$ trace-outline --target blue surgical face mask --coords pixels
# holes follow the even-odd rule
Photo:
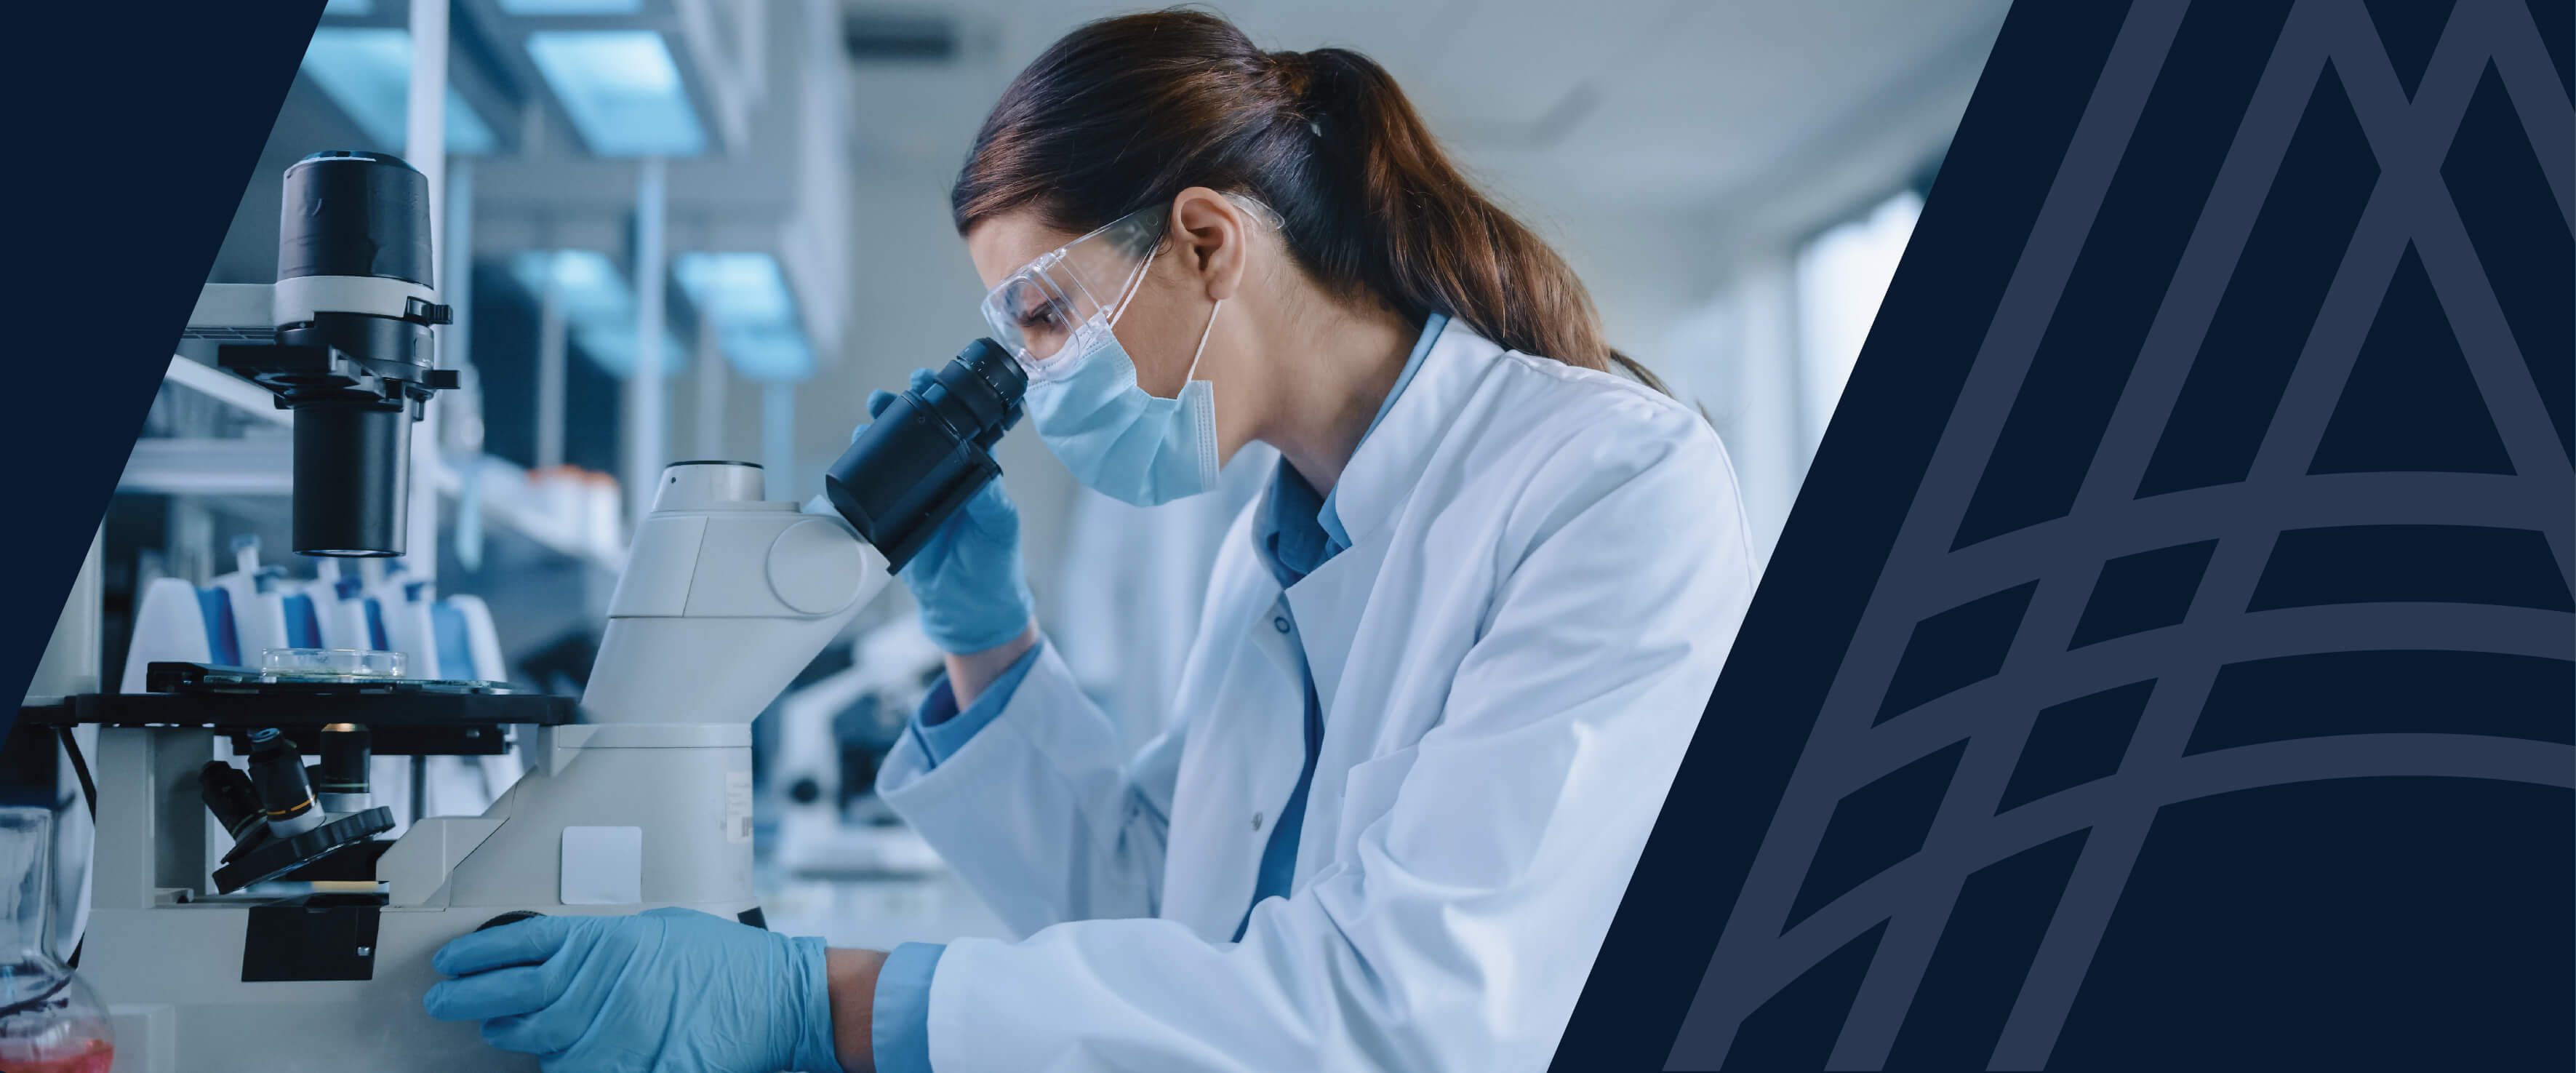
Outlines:
[[[1030,383],[1025,401],[1036,429],[1051,451],[1089,488],[1136,506],[1152,506],[1208,491],[1215,486],[1219,466],[1211,382],[1192,378],[1222,300],[1214,308],[1177,398],[1154,397],[1137,385],[1135,363],[1110,329],[1113,318],[1105,315],[1091,321],[1052,362],[1070,362],[1055,375]]]

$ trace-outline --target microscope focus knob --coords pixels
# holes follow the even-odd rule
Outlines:
[[[805,615],[833,615],[850,606],[864,591],[868,591],[869,557],[865,547],[842,523],[811,516],[781,529],[767,553],[766,575],[777,601]]]

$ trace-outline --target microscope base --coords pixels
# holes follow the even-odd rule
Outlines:
[[[434,909],[387,907],[380,911],[370,979],[243,982],[243,950],[253,902],[214,901],[136,910],[106,910],[96,913],[81,972],[110,1004],[116,1038],[114,1073],[277,1073],[282,1070],[456,1071],[536,1071],[536,1058],[495,1049],[481,1040],[478,1023],[437,1021],[426,1014],[422,996],[441,978],[429,965],[436,948],[507,909],[488,907]],[[745,902],[686,906],[735,920],[757,907]],[[577,914],[592,908],[551,904],[527,908],[551,915]],[[621,915],[639,910],[631,906],[595,907],[601,913]]]

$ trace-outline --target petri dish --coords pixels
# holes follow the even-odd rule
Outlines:
[[[268,674],[299,677],[347,677],[400,678],[405,670],[405,654],[396,651],[314,648],[271,648],[263,653],[262,670]]]

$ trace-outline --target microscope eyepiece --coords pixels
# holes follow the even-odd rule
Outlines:
[[[824,484],[828,501],[886,558],[890,572],[899,571],[952,512],[1001,471],[989,454],[991,446],[1018,421],[1027,384],[1026,373],[1002,346],[989,339],[976,339],[935,373],[931,384],[919,391],[904,390],[859,433],[845,453],[826,470]]]

